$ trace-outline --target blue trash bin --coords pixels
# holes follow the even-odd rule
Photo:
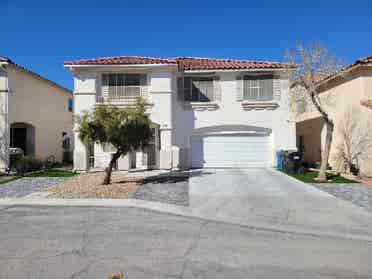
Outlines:
[[[277,160],[277,168],[279,171],[283,171],[283,160],[284,156],[283,155],[283,151],[281,150],[276,152]]]

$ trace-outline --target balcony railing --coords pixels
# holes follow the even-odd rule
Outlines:
[[[115,90],[109,90],[108,98],[111,100],[113,100],[120,99],[118,100],[124,99],[128,99],[137,98],[141,96],[141,86],[122,86],[124,87],[119,87]]]
[[[137,99],[140,97],[147,98],[147,87],[141,86],[122,86],[120,87],[110,88],[105,92],[103,91],[101,96],[97,96],[97,103],[113,103],[128,104],[132,104],[136,103]]]

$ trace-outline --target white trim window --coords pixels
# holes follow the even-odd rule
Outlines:
[[[214,100],[214,94],[213,77],[185,77],[184,91],[184,95],[185,101],[196,102],[210,102]]]
[[[243,100],[246,101],[258,102],[263,101],[273,101],[273,75],[245,75],[243,78]]]
[[[178,100],[182,102],[197,103],[207,103],[216,102],[220,101],[221,97],[220,90],[220,81],[218,76],[184,76],[178,78]]]
[[[102,75],[102,94],[110,99],[134,99],[144,95],[142,91],[144,91],[143,89],[146,85],[146,78],[147,80],[146,74],[130,73],[107,73]]]

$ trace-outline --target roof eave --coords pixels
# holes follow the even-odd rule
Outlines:
[[[3,62],[5,64],[1,64],[2,62],[1,63],[0,61],[0,65],[4,65],[8,67],[13,67],[36,78],[45,82],[64,91],[66,92],[64,93],[72,94],[72,91],[69,89],[37,73],[19,64],[17,64],[10,60],[7,61],[9,62]]]
[[[294,71],[297,69],[293,68],[288,68],[284,67],[282,68],[257,68],[237,69],[209,69],[201,70],[203,69],[188,70],[184,70],[185,73],[203,73],[222,72],[258,72],[277,71]]]
[[[160,67],[177,66],[177,64],[173,63],[156,63],[154,64],[64,64],[65,69],[66,68],[141,68],[156,67]]]

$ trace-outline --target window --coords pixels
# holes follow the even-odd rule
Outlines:
[[[213,77],[185,77],[184,80],[184,100],[186,101],[197,102],[208,102],[213,101],[214,88],[213,85]]]
[[[141,82],[143,83],[147,75],[137,74],[109,73],[111,74],[102,74],[102,84],[103,90],[107,88],[109,98],[124,98],[139,97],[141,94]]]
[[[244,88],[243,94],[244,100],[251,101],[269,101],[273,100],[273,76],[271,75],[245,75],[243,81],[243,90]]]
[[[68,111],[71,112],[73,111],[73,100],[74,99],[70,98],[68,100]]]

